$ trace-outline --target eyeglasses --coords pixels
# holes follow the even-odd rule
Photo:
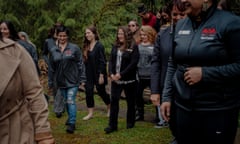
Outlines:
[[[129,27],[134,27],[137,26],[133,24],[131,25],[131,24],[127,26]]]

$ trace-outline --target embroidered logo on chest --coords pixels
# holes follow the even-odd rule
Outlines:
[[[191,33],[191,31],[189,30],[181,30],[177,33],[180,35],[190,35]]]
[[[67,50],[64,52],[66,56],[71,56],[72,55],[72,51],[71,50]]]
[[[201,33],[201,39],[204,40],[213,40],[217,32],[215,28],[204,28]]]

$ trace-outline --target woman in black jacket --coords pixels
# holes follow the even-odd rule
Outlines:
[[[169,121],[171,101],[174,96],[176,107],[176,137],[179,144],[233,144],[238,123],[238,117],[240,102],[240,83],[240,45],[239,41],[240,37],[240,18],[228,12],[217,9],[217,0],[181,0],[185,6],[188,17],[182,20],[178,21],[175,33],[173,54],[168,65],[168,69],[162,96],[161,112],[165,120]]]
[[[106,91],[107,78],[106,65],[106,60],[105,51],[103,46],[99,40],[99,38],[96,27],[94,26],[90,26],[86,28],[85,32],[85,36],[83,50],[83,57],[86,70],[86,76],[87,80],[85,85],[86,101],[88,109],[88,115],[83,118],[83,120],[88,120],[93,117],[94,103],[94,84],[96,87],[97,91],[99,95],[107,106],[107,110],[108,114],[107,113],[108,117],[110,113],[110,96]]]
[[[151,67],[151,95],[150,99],[154,100],[159,99],[162,92],[164,86],[164,82],[166,75],[168,63],[169,56],[171,56],[173,47],[174,30],[177,22],[179,20],[186,17],[186,15],[184,12],[184,7],[180,1],[181,0],[173,0],[173,2],[169,3],[169,7],[171,10],[171,21],[172,21],[171,25],[165,28],[166,29],[161,29],[157,36],[155,43],[152,60]],[[173,103],[171,106],[171,120],[168,122],[173,136],[175,136],[175,132],[176,132],[175,128],[176,128],[174,120],[175,120],[175,106]],[[166,126],[166,124],[164,120],[162,120],[155,126],[160,128]],[[157,106],[160,107],[160,103],[152,103]],[[174,144],[176,141],[175,137],[174,137],[172,143],[170,144]]]
[[[127,128],[133,128],[135,124],[135,102],[137,83],[136,79],[137,65],[139,57],[139,54],[138,49],[134,42],[132,34],[128,28],[128,27],[124,26],[120,26],[117,31],[117,36],[115,44],[113,45],[110,57],[109,64],[109,73],[111,80],[111,103],[110,112],[109,125],[108,127],[104,129],[106,133],[110,133],[117,130],[118,122],[119,102],[120,96],[123,90],[124,90],[126,96],[127,106]]]

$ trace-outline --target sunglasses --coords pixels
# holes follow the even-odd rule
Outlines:
[[[129,27],[134,27],[137,26],[133,24],[131,25],[131,24],[127,26]]]

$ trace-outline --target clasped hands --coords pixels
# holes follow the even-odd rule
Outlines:
[[[121,77],[120,73],[116,73],[115,75],[113,74],[110,75],[112,81],[118,81]]]

